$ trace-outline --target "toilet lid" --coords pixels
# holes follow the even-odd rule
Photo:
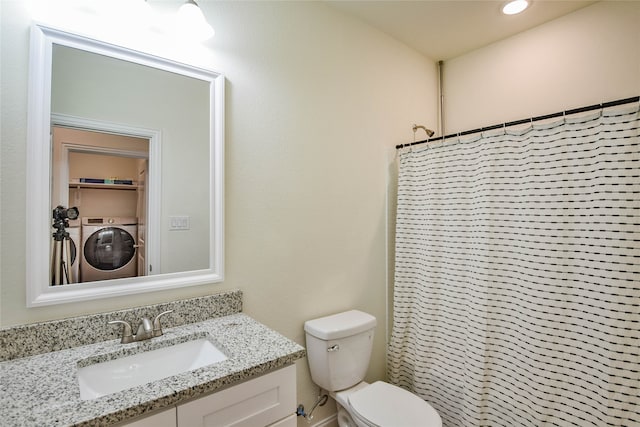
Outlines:
[[[418,426],[431,427],[440,427],[442,423],[440,417],[433,407],[417,396],[399,387],[384,382],[378,381],[356,392],[349,396],[349,403],[356,416],[369,425],[384,427],[390,426],[397,427],[414,427]]]

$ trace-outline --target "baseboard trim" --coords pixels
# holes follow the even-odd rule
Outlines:
[[[337,427],[337,414],[334,414],[324,419],[312,424],[312,427]]]

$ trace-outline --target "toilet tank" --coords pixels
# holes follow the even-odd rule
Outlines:
[[[376,317],[357,310],[352,310],[342,313],[307,321],[304,326],[306,337],[307,356],[313,382],[327,391],[337,391],[349,388],[363,380],[369,364],[372,348]]]

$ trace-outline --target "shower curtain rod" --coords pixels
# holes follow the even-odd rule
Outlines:
[[[425,143],[430,142],[482,132],[501,128],[544,120],[557,117],[591,111],[604,108],[627,104],[640,101],[640,96],[634,96],[636,97],[627,98],[588,106],[535,117],[495,125],[469,130],[463,132],[440,136],[410,143],[396,145],[396,149],[402,148]]]

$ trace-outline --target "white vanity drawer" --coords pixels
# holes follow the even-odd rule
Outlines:
[[[203,427],[233,426],[238,427],[262,427],[281,422],[278,426],[295,426],[296,421],[294,415],[292,424],[289,416],[295,413],[296,405],[296,377],[295,366],[292,365],[199,399],[178,406],[178,426]]]

